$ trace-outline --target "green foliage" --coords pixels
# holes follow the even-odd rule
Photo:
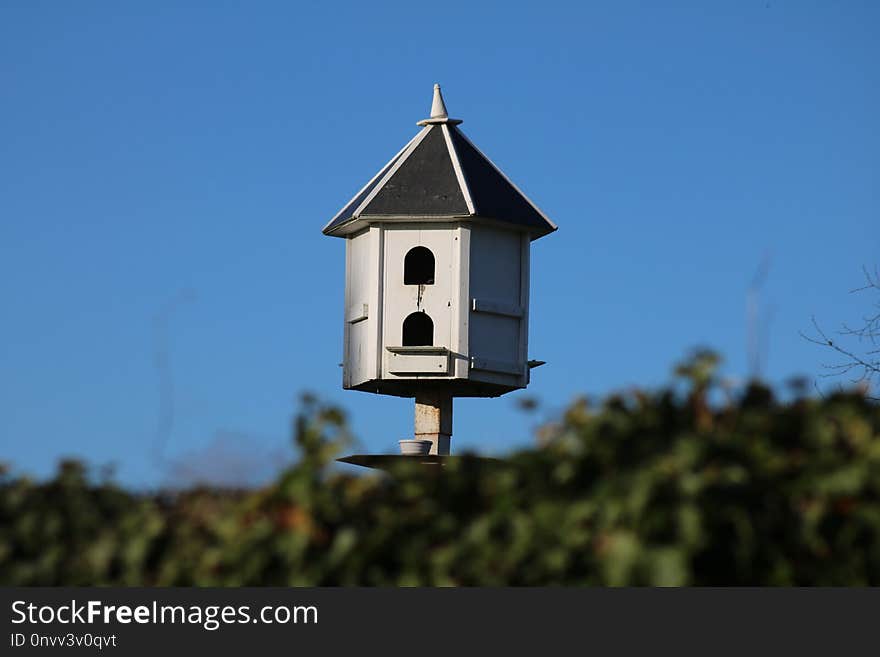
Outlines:
[[[781,403],[770,389],[755,382],[738,395],[722,390],[715,375],[717,357],[704,351],[675,370],[683,385],[652,392],[638,390],[593,404],[584,398],[573,403],[557,421],[540,429],[540,447],[519,452],[498,463],[461,458],[440,469],[404,463],[392,474],[343,475],[332,462],[350,443],[343,413],[307,398],[293,426],[301,459],[269,487],[245,492],[199,489],[163,495],[132,495],[108,481],[94,483],[79,464],[66,462],[52,481],[38,484],[0,471],[0,580],[3,584],[292,585],[880,585],[880,407],[858,394],[839,394],[827,399],[796,398]]]

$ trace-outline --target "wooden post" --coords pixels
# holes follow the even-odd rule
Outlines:
[[[450,394],[434,392],[416,393],[415,402],[415,439],[430,440],[432,445],[429,453],[433,455],[449,455],[453,420],[453,399]]]

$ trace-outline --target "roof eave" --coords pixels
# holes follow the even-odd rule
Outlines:
[[[557,225],[553,225],[541,230],[536,229],[532,231],[531,230],[532,236],[531,240],[534,241],[541,238],[551,234],[559,229]]]
[[[552,233],[558,229],[557,225],[548,223],[540,226],[515,223],[508,220],[479,215],[475,215],[469,218],[472,222],[489,226],[508,230],[512,230],[523,233],[528,233],[533,241]]]
[[[351,218],[332,227],[327,227],[322,231],[325,236],[344,237],[360,231],[373,224],[386,223],[405,223],[409,222],[418,223],[432,222],[445,223],[470,220],[474,218],[471,214],[454,213],[456,214],[436,214],[416,215],[412,214],[402,215],[363,215]]]
[[[532,242],[554,232],[559,228],[554,224],[547,224],[543,226],[532,226],[517,224],[501,219],[467,214],[425,215],[410,215],[364,215],[357,217],[353,217],[335,226],[326,228],[322,231],[324,235],[343,238],[359,232],[374,224],[387,223],[442,223],[470,221],[530,234]]]

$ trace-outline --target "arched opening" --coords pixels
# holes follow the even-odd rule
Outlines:
[[[433,322],[429,316],[423,312],[414,312],[404,319],[402,333],[402,342],[403,346],[433,346]]]
[[[404,264],[404,285],[430,285],[434,284],[435,274],[435,258],[431,251],[425,247],[421,246],[417,246],[408,251],[405,257]]]

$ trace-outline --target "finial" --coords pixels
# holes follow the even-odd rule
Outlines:
[[[431,110],[431,118],[448,118],[448,115],[442,95],[441,89],[439,84],[434,84],[433,100]]]
[[[419,121],[417,124],[423,126],[433,124],[449,123],[454,125],[463,122],[458,119],[449,119],[444,100],[442,94],[440,84],[434,84],[433,97],[430,118]]]

